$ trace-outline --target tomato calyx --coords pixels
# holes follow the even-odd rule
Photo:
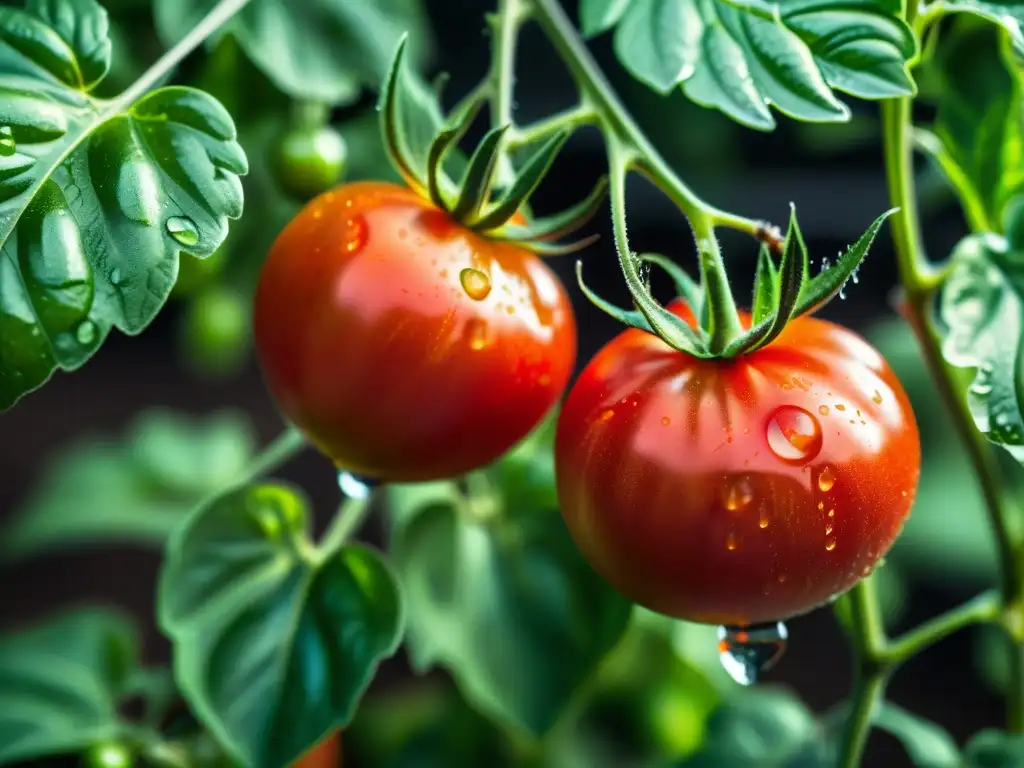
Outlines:
[[[468,160],[457,157],[458,144],[488,98],[482,93],[472,97],[445,116],[440,106],[437,90],[428,88],[404,65],[406,39],[402,37],[381,92],[379,107],[384,144],[394,165],[409,186],[461,224],[491,239],[512,241],[544,256],[574,252],[597,240],[596,235],[568,243],[551,242],[577,231],[599,211],[608,183],[603,176],[584,200],[560,213],[523,222],[520,214],[546,175],[570,133],[562,130],[544,139],[522,164],[512,181],[498,190],[498,169],[505,150],[505,139],[511,125],[493,126],[478,143]],[[464,166],[459,182],[453,181],[451,171],[459,158]]]
[[[637,268],[643,265],[656,266],[668,275],[674,283],[677,297],[687,303],[696,321],[695,325],[663,306],[651,295],[647,281],[639,286],[629,285],[635,308],[630,310],[616,306],[597,295],[583,282],[581,262],[577,262],[577,278],[580,288],[593,304],[625,324],[657,335],[671,347],[697,358],[731,360],[770,344],[792,320],[819,309],[841,293],[848,280],[857,281],[857,272],[881,226],[898,209],[892,209],[881,214],[854,243],[832,265],[823,259],[821,271],[812,277],[809,254],[797,221],[795,207],[791,207],[791,214],[778,266],[768,242],[762,242],[754,280],[750,326],[717,350],[712,345],[711,327],[716,315],[712,292],[692,279],[681,266],[659,254],[635,254],[631,256]]]

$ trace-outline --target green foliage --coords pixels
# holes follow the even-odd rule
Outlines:
[[[1019,461],[1024,461],[1024,414],[1019,392],[1019,360],[1024,339],[1024,259],[1002,238],[993,235],[969,236],[957,246],[952,256],[952,270],[942,288],[941,316],[947,328],[942,350],[945,359],[955,367],[975,369],[974,379],[967,392],[967,402],[976,426],[989,440],[1002,446]]]
[[[287,764],[332,731],[348,723],[379,662],[397,651],[404,622],[403,601],[396,581],[380,556],[366,546],[313,545],[305,500],[295,491],[283,485],[264,484],[241,487],[199,508],[171,539],[158,588],[159,623],[174,642],[174,669],[179,686],[191,706],[227,750],[252,768],[276,768]]]
[[[293,98],[317,100],[332,104],[346,104],[355,101],[363,87],[376,89],[387,71],[391,53],[400,36],[408,31],[416,41],[418,58],[426,58],[428,37],[425,16],[418,0],[254,0],[225,26],[225,32],[235,37],[248,56],[281,91]],[[216,0],[156,0],[154,9],[157,29],[168,44],[178,41],[207,13],[216,5]]]
[[[947,732],[936,724],[918,717],[907,711],[889,702],[885,702],[874,715],[874,724],[899,739],[912,763],[916,768],[957,768],[961,765],[959,751],[955,742]]]
[[[3,533],[0,551],[5,558],[22,558],[69,545],[99,544],[115,541],[161,545],[195,504],[241,478],[253,456],[256,440],[248,421],[236,412],[220,412],[197,421],[159,408],[139,414],[122,441],[92,438],[70,444],[50,461],[29,498]]]
[[[213,378],[226,377],[237,373],[245,361],[250,347],[250,303],[245,296],[233,288],[215,285],[208,288],[190,302],[183,319],[181,334],[186,360],[199,374]]]
[[[414,664],[421,670],[438,662],[450,670],[469,701],[500,721],[538,736],[550,730],[603,658],[623,635],[629,616],[629,604],[606,585],[584,561],[572,541],[555,506],[550,432],[531,438],[488,473],[469,478],[470,493],[464,495],[455,483],[391,487],[388,496],[393,519],[392,552],[409,604],[409,650]]]
[[[914,93],[914,86],[905,62],[916,52],[912,33],[898,16],[899,3],[837,0],[790,0],[777,5],[754,0],[711,2],[707,0],[639,0],[629,3],[606,0],[580,0],[584,31],[593,35],[615,26],[615,50],[620,61],[633,75],[664,94],[680,85],[690,99],[705,106],[717,108],[742,124],[768,131],[776,126],[769,104],[790,117],[813,121],[846,121],[850,110],[836,98],[832,88],[866,99],[881,99]]]
[[[1024,105],[1019,67],[1011,61],[1008,49],[1001,51],[1000,36],[992,27],[973,24],[960,24],[952,27],[949,35],[943,37],[938,52],[930,64],[940,84],[933,136],[922,131],[920,145],[934,156],[957,193],[969,221],[976,231],[1003,232],[1008,203],[1024,186]]]
[[[994,730],[984,730],[975,735],[967,745],[964,752],[963,768],[1024,768],[1024,736],[1017,734],[1011,734]]]
[[[122,615],[105,609],[90,608],[69,611],[56,618],[0,638],[0,766],[43,757],[79,752],[125,735],[128,731],[117,711],[118,702],[129,690],[138,659],[138,642],[134,628]]]
[[[226,236],[228,219],[241,215],[242,193],[238,177],[248,169],[229,114],[209,95],[194,89],[171,86],[126,99],[101,100],[90,94],[109,68],[111,52],[106,13],[94,0],[31,0],[25,10],[0,7],[0,337],[0,411],[45,382],[55,369],[75,370],[93,356],[112,326],[132,335],[142,331],[162,306],[176,279],[179,253],[208,256]]]

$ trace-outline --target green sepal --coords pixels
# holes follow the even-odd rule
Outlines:
[[[542,256],[555,257],[576,253],[588,247],[600,239],[600,235],[593,234],[578,240],[567,243],[552,243],[538,240],[521,242],[515,241],[522,247]]]
[[[779,300],[780,278],[770,248],[766,243],[762,243],[760,250],[754,283],[752,306],[752,325],[757,326],[771,316]]]
[[[469,101],[464,107],[451,115],[444,126],[431,143],[427,159],[427,186],[431,199],[435,205],[443,210],[449,210],[452,206],[451,199],[455,194],[454,186],[443,170],[444,159],[449,148],[458,144],[474,120],[485,101],[482,96]]]
[[[608,176],[602,176],[585,199],[568,209],[557,214],[532,220],[525,226],[506,224],[501,228],[488,233],[489,237],[514,241],[531,250],[546,255],[555,255],[578,251],[597,240],[599,236],[593,235],[567,245],[561,245],[550,248],[545,241],[556,239],[569,234],[579,229],[589,222],[601,209],[608,184]]]
[[[780,334],[786,325],[796,314],[797,304],[809,270],[809,256],[797,221],[795,206],[791,206],[791,214],[784,245],[779,272],[779,288],[776,302],[769,317],[751,327],[748,331],[728,345],[724,352],[725,357],[733,357],[746,352],[751,352],[768,344]]]
[[[500,155],[502,142],[510,126],[504,125],[489,130],[478,144],[471,157],[463,179],[457,200],[450,213],[458,221],[471,222],[476,220],[482,207],[486,203],[495,180],[495,172]]]
[[[865,232],[832,266],[806,282],[801,291],[794,315],[798,316],[818,309],[837,295],[845,284],[853,275],[865,257],[878,231],[887,218],[896,212],[899,208],[893,208],[880,215],[868,228]]]
[[[468,225],[476,229],[483,231],[499,227],[510,219],[530,197],[544,178],[558,153],[569,137],[569,131],[560,131],[549,138],[525,163],[523,169],[500,201],[473,221],[467,221]]]
[[[620,307],[604,299],[587,286],[583,279],[582,273],[583,263],[579,259],[576,263],[576,275],[579,288],[589,301],[610,316],[628,326],[651,333],[655,333],[644,314],[637,310],[628,310]]]
[[[700,284],[693,280],[685,270],[673,261],[662,255],[651,253],[637,255],[639,262],[655,265],[664,271],[673,281],[677,296],[686,301],[698,322],[704,313],[704,293]]]

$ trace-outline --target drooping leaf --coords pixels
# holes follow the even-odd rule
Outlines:
[[[246,53],[279,89],[296,99],[311,99],[333,104],[346,104],[355,100],[363,87],[377,89],[387,70],[394,47],[402,34],[409,32],[414,41],[416,58],[421,61],[429,50],[428,26],[420,0],[253,0],[222,29],[235,36]],[[154,10],[157,29],[167,45],[181,40],[216,4],[216,0],[156,0]]]
[[[1005,239],[992,235],[975,235],[964,239],[955,249],[952,258],[953,268],[942,289],[940,312],[947,329],[942,350],[944,358],[954,366],[975,370],[974,379],[967,392],[967,402],[976,426],[989,440],[1002,446],[1019,462],[1024,462],[1024,404],[1021,400],[1021,357],[1024,350],[1024,253],[1011,251]]]
[[[87,439],[70,446],[52,459],[26,503],[0,535],[0,557],[21,558],[68,545],[98,544],[114,541],[161,546],[195,504],[239,479],[254,453],[255,439],[251,426],[240,414],[224,411],[196,421],[160,409],[141,413],[122,441]]]
[[[957,768],[961,765],[959,752],[956,743],[947,731],[938,725],[917,716],[889,702],[884,702],[874,715],[874,724],[899,739],[911,760],[912,764],[918,768]]]
[[[94,744],[121,736],[128,732],[117,711],[118,700],[127,688],[138,661],[138,642],[134,628],[124,616],[106,609],[82,608],[0,638],[0,766],[51,756],[79,752]]]
[[[614,38],[618,60],[635,76],[663,94],[680,84],[687,96],[699,104],[720,109],[738,122],[767,131],[776,125],[768,104],[796,119],[822,122],[847,120],[850,110],[836,98],[833,88],[860,98],[880,99],[913,93],[915,87],[905,64],[915,51],[914,36],[899,16],[899,4],[854,0],[782,0],[776,4],[755,0],[634,0],[620,17]],[[615,23],[617,6],[594,9],[595,31]]]
[[[43,384],[55,369],[76,370],[93,355],[113,326],[131,335],[141,332],[161,308],[177,276],[179,254],[210,255],[226,236],[228,219],[238,217],[243,207],[239,176],[248,169],[229,114],[211,97],[191,88],[165,87],[131,99],[100,100],[89,94],[108,69],[110,52],[105,11],[93,0],[51,0],[30,3],[27,10],[0,7],[0,339],[0,410],[10,407],[23,395]]]
[[[198,509],[171,540],[159,583],[158,612],[161,626],[173,641],[175,675],[184,696],[221,743],[249,767],[270,768],[288,764],[329,733],[348,723],[379,662],[396,651],[403,627],[403,602],[396,582],[382,558],[367,547],[352,545],[326,550],[311,543],[305,499],[288,487],[264,483],[235,490]]]
[[[991,729],[986,729],[975,734],[965,747],[963,768],[1024,768],[1024,736]]]
[[[985,19],[1003,28],[1008,34],[1013,45],[1020,54],[1024,55],[1024,33],[1020,27],[1024,22],[1024,5],[1018,0],[951,0],[943,4],[945,13],[965,13]]]
[[[1002,232],[1007,202],[1024,187],[1024,98],[1019,67],[1008,61],[1008,51],[1000,51],[999,36],[991,27],[957,25],[944,37],[932,65],[942,83],[934,127],[934,140],[927,134],[921,134],[919,145],[934,156],[959,197],[972,227],[978,231]]]
[[[449,669],[467,699],[496,720],[539,736],[552,728],[573,697],[626,630],[630,605],[606,585],[582,559],[553,504],[555,499],[550,436],[538,432],[489,473],[490,493],[463,496],[454,484],[435,484],[429,496],[417,486],[394,486],[388,489],[392,518],[392,553],[410,605],[408,644],[414,664],[421,669],[438,663]],[[515,484],[526,477],[531,477],[529,493]]]

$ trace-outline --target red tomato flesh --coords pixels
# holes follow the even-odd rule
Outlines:
[[[558,491],[567,526],[590,563],[618,590],[651,610],[692,621],[739,626],[783,619],[824,604],[862,579],[892,545],[909,513],[921,470],[919,435],[909,400],[885,359],[860,336],[831,322],[802,316],[767,347],[732,361],[699,360],[672,349],[654,335],[630,328],[596,354],[570,392],[560,416],[556,445]],[[686,306],[678,302],[670,308],[693,324]]]
[[[557,402],[567,384],[575,358],[575,324],[567,294],[555,275],[536,255],[515,244],[487,239],[459,224],[407,188],[382,182],[349,183],[310,202],[277,238],[263,268],[255,300],[254,337],[265,378],[281,410],[340,468],[379,481],[416,482],[456,476],[493,461],[528,434]]]

